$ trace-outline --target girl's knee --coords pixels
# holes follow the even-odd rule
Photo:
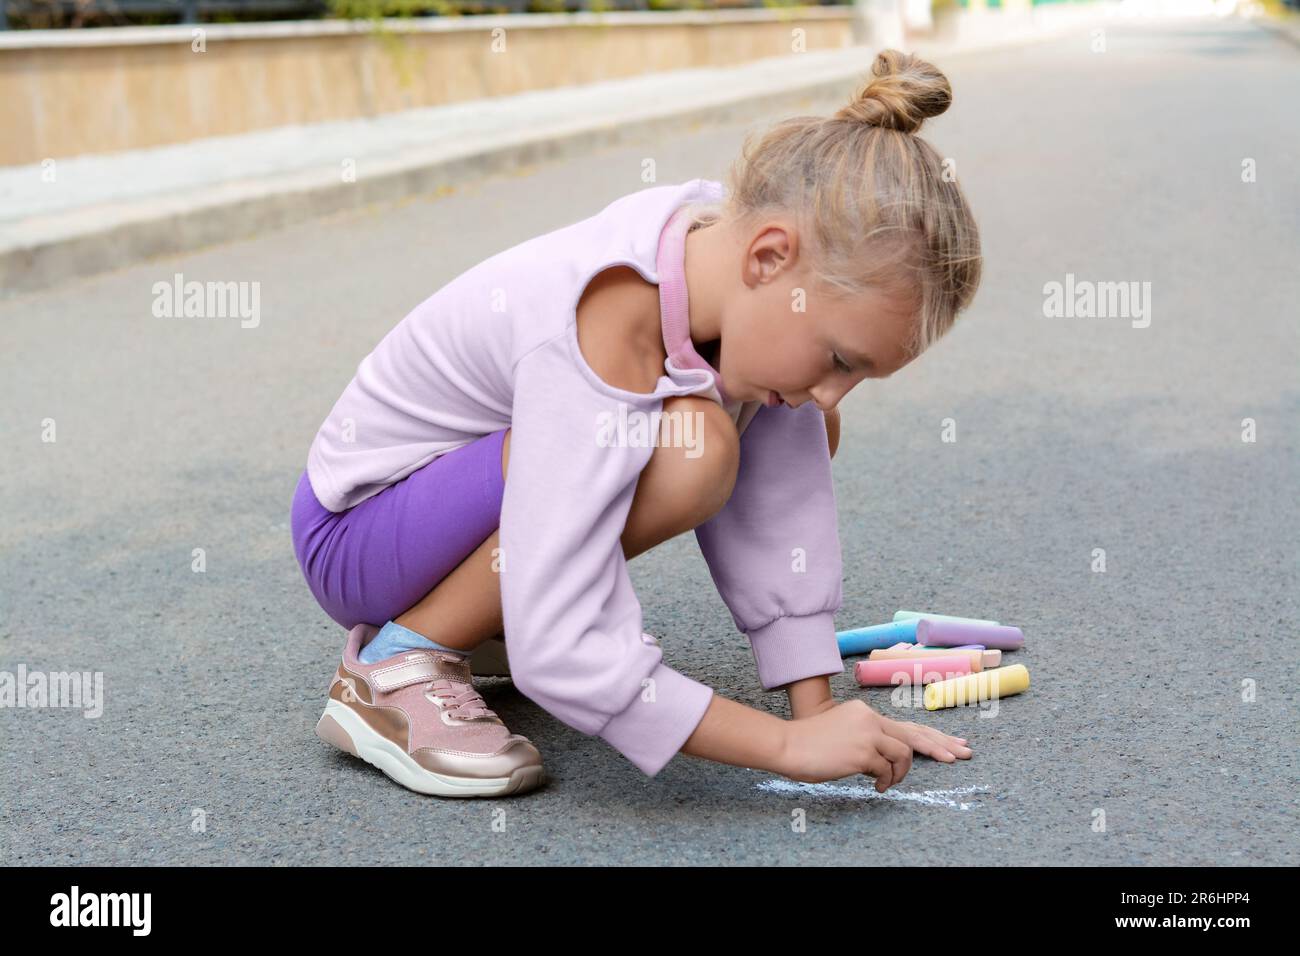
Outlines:
[[[660,432],[660,445],[654,454],[666,456],[672,471],[672,508],[682,513],[678,517],[692,528],[706,521],[725,506],[735,485],[739,463],[739,437],[734,423],[724,409],[715,402],[693,396],[683,396],[664,401],[664,413],[677,413],[677,417],[663,419]]]

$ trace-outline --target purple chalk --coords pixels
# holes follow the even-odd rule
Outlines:
[[[980,644],[971,644],[967,645],[962,645],[947,649],[960,650],[967,650],[971,649],[980,650],[985,650],[987,646]]]
[[[1001,625],[993,625],[926,619],[921,619],[917,626],[917,643],[924,646],[956,648],[978,643],[989,649],[1013,650],[1022,647],[1024,640],[1023,633],[1016,627]]]

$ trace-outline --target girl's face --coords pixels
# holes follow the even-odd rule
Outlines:
[[[912,360],[906,346],[918,318],[913,304],[898,296],[875,290],[851,300],[817,291],[805,258],[801,256],[794,223],[775,218],[746,234],[748,241],[739,273],[727,268],[734,278],[721,305],[719,369],[729,399],[799,406],[809,400],[824,411],[834,408],[845,394],[865,378],[886,378]]]

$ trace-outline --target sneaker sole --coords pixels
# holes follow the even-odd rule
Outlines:
[[[407,753],[391,741],[376,732],[347,706],[331,698],[316,727],[316,735],[324,741],[371,764],[400,785],[421,794],[452,797],[488,797],[524,793],[539,786],[546,781],[544,766],[521,767],[505,778],[463,778],[434,773],[421,766]]]

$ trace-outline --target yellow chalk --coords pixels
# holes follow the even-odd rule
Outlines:
[[[1028,689],[1030,681],[1028,671],[1024,665],[1016,665],[987,669],[982,672],[936,682],[927,686],[924,693],[924,707],[929,710],[972,704],[1013,695]]]

